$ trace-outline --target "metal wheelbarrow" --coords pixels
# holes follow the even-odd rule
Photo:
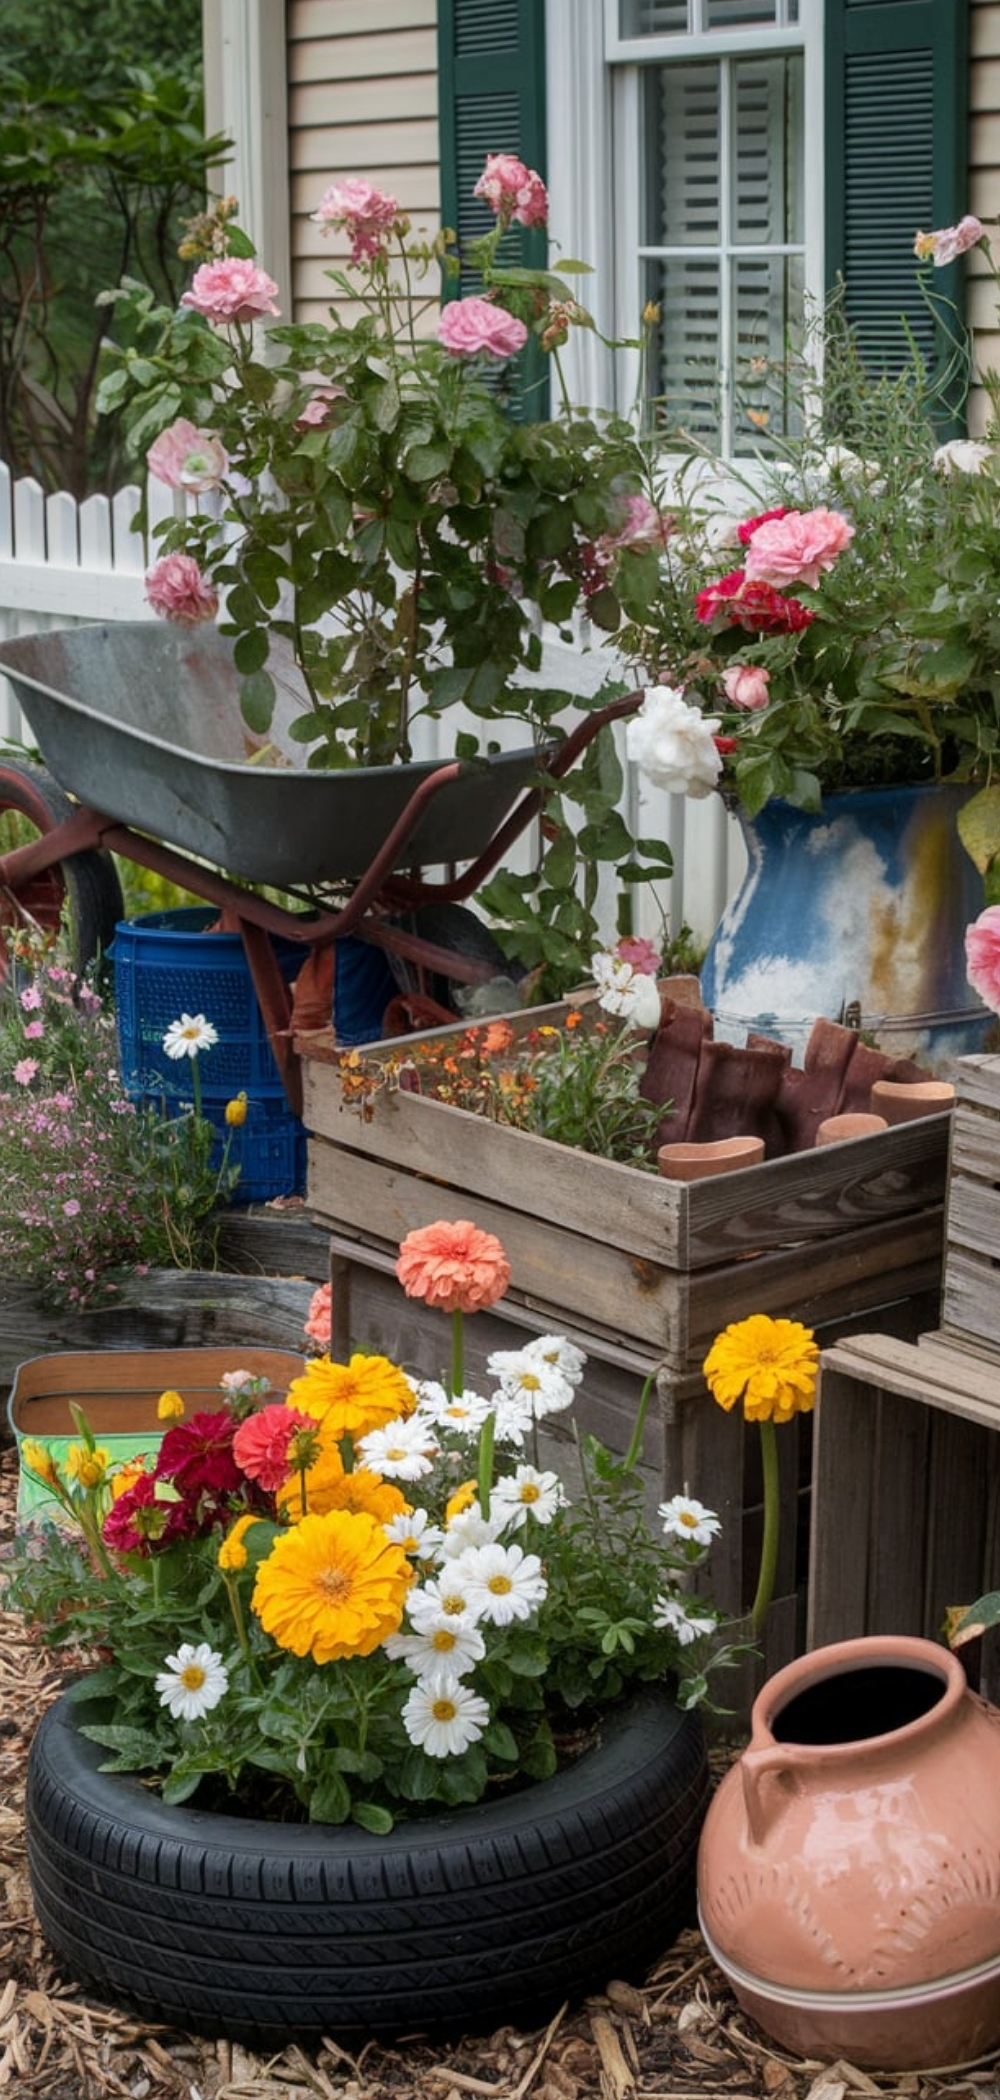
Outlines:
[[[273,936],[293,940],[312,953],[351,933],[406,957],[419,969],[473,982],[488,970],[392,923],[392,915],[472,897],[541,808],[549,785],[562,778],[601,729],[641,705],[639,690],[591,711],[563,741],[474,759],[333,771],[310,770],[287,729],[305,700],[289,658],[279,680],[279,707],[267,739],[251,737],[239,713],[239,680],[227,642],[216,631],[133,622],[50,631],[0,644],[0,661],[45,761],[0,760],[0,857],[0,979],[8,966],[7,938],[25,924],[52,931],[68,916],[77,970],[109,946],[124,905],[112,854],[157,873],[219,908],[221,924],[240,933],[273,1053],[292,1111],[301,1113],[301,1077],[293,1039],[293,992],[275,959]],[[280,905],[255,888],[279,889],[293,901]],[[447,871],[437,882],[424,879],[427,866]]]

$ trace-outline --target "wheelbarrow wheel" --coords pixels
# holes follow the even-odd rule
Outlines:
[[[19,932],[64,933],[71,968],[79,975],[110,947],[117,922],[125,915],[121,887],[111,855],[91,847],[37,872],[15,891],[0,881],[0,984],[6,979],[11,969],[13,936]],[[42,766],[26,761],[0,763],[0,858],[50,831],[74,814],[74,805]]]

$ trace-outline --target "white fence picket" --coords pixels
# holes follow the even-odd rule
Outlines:
[[[144,571],[156,553],[155,526],[174,513],[174,493],[157,483],[149,484],[147,536],[131,529],[142,495],[134,485],[121,489],[111,501],[97,494],[79,504],[65,491],[47,497],[31,478],[15,481],[0,462],[0,638],[92,621],[153,618],[144,594]],[[739,878],[745,858],[737,829],[715,797],[696,804],[655,790],[626,773],[627,816],[634,832],[667,841],[675,860],[672,879],[654,887],[638,886],[633,897],[635,930],[658,938],[665,924],[675,936],[686,925],[699,942],[707,940]],[[579,648],[548,639],[542,677],[575,692],[591,694],[614,664],[605,650],[588,648],[582,635]],[[472,719],[461,725],[452,712],[444,721],[418,723],[414,739],[415,756],[448,755],[456,726],[482,727]],[[7,682],[0,676],[0,738],[31,741]],[[616,901],[612,876],[604,871],[600,891],[604,934],[614,936]],[[518,844],[508,864],[521,873],[530,866],[537,841],[528,833]],[[490,733],[508,747],[522,741],[517,722],[491,726]]]

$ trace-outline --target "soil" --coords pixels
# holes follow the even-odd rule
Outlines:
[[[33,1915],[24,1844],[23,1783],[30,1738],[41,1714],[58,1695],[68,1673],[0,1603],[0,2094],[15,2100],[492,2100],[724,2100],[848,2100],[855,2095],[889,2095],[904,2100],[1000,2100],[1000,2050],[975,2065],[916,2073],[868,2075],[845,2063],[815,2063],[777,2051],[739,2010],[693,1927],[683,1933],[639,1986],[609,1978],[604,1994],[560,2011],[545,2029],[526,2034],[510,2028],[438,2046],[420,2034],[389,2045],[372,2043],[351,2056],[330,2040],[307,2053],[294,2046],[264,2060],[238,2045],[211,2041],[142,2022],[81,1992],[48,1952]],[[0,1449],[0,1559],[12,1527],[17,1456],[10,1446]]]

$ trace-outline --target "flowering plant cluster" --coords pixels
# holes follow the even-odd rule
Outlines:
[[[1000,594],[1000,436],[995,404],[985,439],[939,444],[934,428],[936,387],[917,357],[898,379],[868,379],[835,308],[824,318],[822,405],[809,406],[809,344],[803,369],[801,437],[771,440],[712,498],[701,461],[693,461],[663,554],[661,588],[624,638],[627,654],[656,679],[656,689],[631,733],[630,750],[655,781],[677,791],[706,796],[717,785],[752,816],[773,796],[816,810],[824,792],[855,786],[946,778],[987,783],[1000,753],[1000,685],[997,605]],[[917,255],[932,268],[977,243],[990,255],[984,227],[971,217],[956,228],[917,237]]]
[[[223,202],[191,245],[202,258],[178,310],[168,311],[132,282],[115,292],[116,318],[99,397],[104,412],[121,412],[127,438],[154,478],[176,490],[180,515],[158,530],[164,550],[147,575],[148,599],[161,616],[185,624],[216,620],[233,642],[244,716],[262,755],[279,695],[310,767],[372,766],[410,757],[413,721],[461,705],[483,724],[513,718],[541,741],[562,709],[586,703],[541,681],[541,621],[566,633],[577,608],[612,629],[628,605],[637,613],[654,581],[662,524],[648,494],[649,463],[629,420],[575,410],[562,387],[557,418],[519,422],[509,414],[512,389],[532,383],[509,365],[530,341],[561,387],[557,353],[571,326],[594,325],[568,287],[578,263],[531,271],[502,264],[512,226],[545,227],[548,204],[542,179],[511,155],[490,155],[476,189],[495,222],[460,260],[452,233],[421,242],[394,198],[360,179],[335,183],[319,201],[313,220],[351,245],[348,267],[328,272],[339,299],[327,323],[290,324],[279,317],[276,286],[230,218],[234,200]],[[573,773],[571,797],[585,806],[588,860],[626,858],[631,842],[616,815],[608,751],[591,750]],[[481,742],[467,725],[454,737],[455,756],[475,757]],[[554,799],[548,810],[565,858],[571,834]],[[438,307],[441,275],[446,282],[481,285]],[[520,924],[530,925],[531,905],[508,897]],[[574,855],[556,887],[570,895]]]
[[[38,1289],[49,1303],[77,1307],[116,1290],[123,1275],[153,1265],[212,1266],[217,1213],[235,1184],[236,1172],[211,1160],[215,1131],[196,1111],[170,1117],[136,1106],[127,1098],[118,1072],[114,1020],[95,981],[75,974],[51,940],[25,932],[11,936],[12,974],[0,1007],[0,1170],[4,1191],[0,1228],[0,1260],[7,1272]]]
[[[683,1706],[703,1699],[719,1614],[690,1587],[720,1526],[716,1516],[684,1493],[663,1502],[652,1535],[635,1466],[648,1387],[631,1451],[619,1462],[592,1439],[579,1439],[584,1491],[576,1507],[540,1447],[548,1425],[568,1416],[585,1369],[581,1351],[553,1334],[489,1357],[489,1392],[470,1391],[464,1379],[464,1318],[501,1298],[511,1274],[501,1243],[464,1220],[417,1229],[401,1245],[397,1271],[404,1290],[451,1317],[451,1371],[444,1381],[412,1377],[383,1356],[313,1354],[280,1397],[234,1365],[217,1406],[185,1419],[182,1395],[165,1392],[159,1407],[167,1426],[157,1453],[117,1468],[76,1409],[79,1436],[60,1465],[38,1441],[22,1446],[22,1461],[50,1491],[59,1521],[40,1542],[28,1532],[16,1551],[10,1595],[52,1645],[97,1647],[103,1659],[85,1681],[86,1733],[106,1750],[104,1769],[143,1772],[174,1802],[188,1799],[382,1830],[429,1804],[474,1802],[494,1784],[531,1781],[554,1771],[564,1735],[580,1741],[631,1684],[670,1678]]]
[[[374,1095],[386,1089],[419,1092],[506,1125],[625,1164],[653,1167],[655,1132],[664,1115],[664,1105],[643,1098],[642,1037],[657,1028],[662,1007],[656,981],[661,959],[653,941],[625,936],[614,951],[598,951],[591,960],[597,993],[558,1016],[519,1030],[506,1017],[467,1027],[458,1037],[415,1043],[400,1055],[372,1055],[358,1049],[342,1051],[338,1059],[342,1099],[368,1117]]]

